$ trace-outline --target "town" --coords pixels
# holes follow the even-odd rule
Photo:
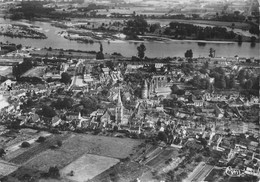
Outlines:
[[[259,107],[260,59],[260,31],[259,0],[104,0],[0,0],[0,182],[194,182],[260,182],[260,111]]]
[[[93,52],[70,50],[61,50],[49,48],[41,49],[7,43],[1,43],[0,72],[1,78],[0,147],[0,181],[37,181],[42,180],[75,181],[79,182],[88,181],[221,181],[256,181],[260,179],[259,122],[259,58],[225,57],[216,57],[216,51],[211,48],[208,57],[194,58],[192,49],[183,51],[183,57],[161,58],[149,58],[145,56],[146,48],[144,44],[140,44],[136,49],[137,55],[131,58],[116,54],[111,55],[105,54],[101,43],[98,51]]]

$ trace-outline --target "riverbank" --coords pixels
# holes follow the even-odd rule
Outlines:
[[[23,38],[40,39],[47,39],[47,36],[43,33],[36,30],[39,27],[31,27],[26,25],[18,24],[0,24],[0,35],[1,35],[13,38]]]
[[[5,36],[0,36],[1,41],[4,42],[8,41],[10,43],[21,44],[24,46],[29,46],[38,48],[51,47],[54,49],[73,49],[85,51],[99,51],[100,43],[101,42],[103,46],[104,53],[112,54],[115,52],[121,53],[123,56],[130,57],[137,55],[137,48],[141,42],[146,46],[145,56],[152,58],[159,57],[157,58],[170,57],[183,57],[186,50],[192,49],[194,57],[207,57],[209,54],[209,49],[212,48],[216,51],[216,56],[225,57],[232,57],[236,56],[243,57],[252,57],[259,58],[259,48],[260,44],[258,43],[253,47],[249,42],[243,42],[242,44],[234,43],[222,43],[224,42],[207,41],[206,44],[200,45],[202,41],[190,40],[184,40],[158,41],[127,41],[123,40],[124,36],[120,34],[118,39],[114,40],[103,40],[96,42],[92,44],[88,44],[76,41],[71,41],[63,37],[58,35],[58,32],[65,31],[64,29],[51,26],[51,23],[47,22],[31,21],[12,21],[8,19],[0,19],[0,22],[7,24],[23,23],[27,23],[36,27],[40,27],[40,31],[46,34],[47,39],[43,39],[35,41],[35,39],[27,38],[19,39],[21,38],[13,38]]]

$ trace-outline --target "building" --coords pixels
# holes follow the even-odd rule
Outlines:
[[[146,80],[145,80],[142,90],[142,99],[147,99],[148,97],[148,84]]]
[[[170,86],[169,86],[167,81],[167,77],[163,75],[157,75],[152,77],[151,81],[147,82],[147,80],[145,80],[142,91],[142,98],[144,99],[152,97],[157,97],[161,96],[166,97],[172,92]]]
[[[117,105],[115,111],[115,116],[116,122],[117,124],[121,124],[123,120],[124,113],[123,110],[124,110],[122,101],[121,99],[120,90],[119,88],[118,99]]]

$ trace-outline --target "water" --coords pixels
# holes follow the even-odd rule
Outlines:
[[[198,41],[176,40],[163,42],[153,41],[145,41],[146,50],[145,55],[148,57],[183,57],[187,49],[192,49],[194,57],[207,57],[209,54],[209,49],[212,48],[216,50],[216,56],[221,57],[233,57],[237,55],[240,57],[254,57],[259,58],[259,42],[253,48],[250,43],[245,42],[240,45],[236,43],[232,42],[207,42],[204,46],[198,45]],[[99,51],[99,43],[89,44],[81,43],[74,41],[70,41],[56,34],[64,29],[51,26],[49,22],[30,22],[23,20],[22,22],[26,23],[30,23],[41,28],[39,29],[46,34],[48,38],[43,40],[36,39],[14,38],[0,36],[0,41],[5,42],[7,41],[12,43],[41,48],[47,47],[67,49],[71,49],[87,51]],[[110,45],[107,41],[103,41],[103,48],[105,53],[111,53],[116,52],[120,53],[125,56],[129,57],[137,55],[137,47],[141,42],[117,41],[110,41]],[[0,23],[17,23],[17,22],[8,20],[0,19]]]

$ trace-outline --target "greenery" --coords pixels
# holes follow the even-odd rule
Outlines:
[[[61,74],[61,82],[67,84],[69,84],[71,81],[71,77],[68,73],[64,72]]]
[[[54,167],[50,167],[48,172],[48,176],[52,178],[59,178],[60,177],[60,173],[58,167],[56,166]]]
[[[53,108],[49,106],[45,105],[43,105],[41,109],[42,110],[37,111],[37,115],[38,114],[45,117],[50,118],[54,117],[55,115],[56,117],[56,113],[54,109],[53,111]]]
[[[6,153],[4,149],[2,148],[0,148],[0,157],[3,157]]]
[[[233,39],[237,36],[236,35],[233,31],[227,31],[226,28],[218,27],[204,27],[196,26],[191,24],[187,24],[175,22],[171,22],[164,32],[165,35],[173,36],[174,38],[183,39],[188,38],[188,37],[200,40],[217,39]]]
[[[42,143],[46,140],[46,138],[42,136],[40,136],[37,141],[37,142]]]
[[[186,58],[190,58],[190,60],[193,56],[193,52],[190,48],[190,50],[187,50],[184,55],[185,55]]]
[[[23,142],[21,145],[22,148],[26,148],[30,147],[30,143],[26,142]]]
[[[18,78],[27,71],[31,69],[32,67],[33,69],[33,62],[29,59],[24,59],[24,61],[20,64],[17,65],[13,67],[13,75],[17,78]]]
[[[36,1],[32,2],[23,2],[25,1],[21,2],[21,6],[19,6],[19,8],[10,9],[10,13],[12,14],[11,19],[15,20],[24,18],[27,19],[31,19],[37,17],[45,16],[49,14],[54,11],[54,8],[46,8],[42,5],[44,5],[44,2],[40,2]]]
[[[144,44],[142,43],[141,45],[137,47],[138,53],[138,57],[141,59],[143,59],[145,55],[146,48]]]
[[[148,24],[146,20],[142,18],[138,17],[134,18],[136,19],[130,20],[128,21],[126,27],[124,28],[123,33],[127,35],[127,39],[131,39],[130,40],[134,39],[138,39],[137,35],[144,34],[146,31],[147,33]]]
[[[52,103],[52,106],[56,108],[57,109],[68,109],[72,108],[73,104],[73,99],[69,97],[66,97],[62,99],[60,98],[58,98],[58,100]]]
[[[100,51],[96,54],[96,58],[97,60],[104,59],[103,48],[102,44],[100,42]]]

